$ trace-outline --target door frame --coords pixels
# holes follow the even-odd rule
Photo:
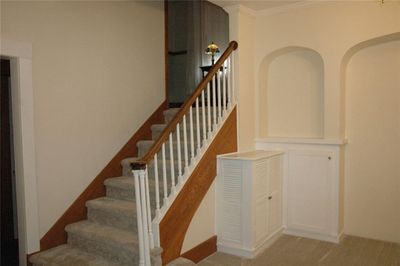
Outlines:
[[[13,128],[15,168],[18,227],[19,261],[20,265],[27,265],[27,255],[40,250],[39,223],[38,207],[37,184],[36,162],[35,149],[34,124],[34,106],[32,76],[32,44],[1,39],[0,55],[10,60],[11,84],[11,97]]]

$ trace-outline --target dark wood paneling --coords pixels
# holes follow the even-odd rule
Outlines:
[[[221,154],[228,153],[237,151],[237,136],[236,107],[228,118],[216,137],[200,161],[192,174],[187,181],[179,194],[160,223],[160,240],[163,251],[162,257],[164,265],[180,256],[182,247],[186,232],[195,213],[211,185],[216,175],[216,155]]]
[[[85,205],[86,201],[100,197],[105,196],[105,187],[103,183],[105,179],[112,177],[120,176],[122,172],[120,161],[128,157],[132,157],[137,155],[137,150],[136,143],[140,140],[151,139],[151,125],[157,123],[161,123],[164,121],[163,112],[167,107],[167,103],[165,100],[158,108],[121,149],[100,173],[95,178],[79,197],[74,202],[42,238],[40,242],[41,247],[41,251],[66,243],[67,239],[67,235],[64,229],[66,225],[82,220],[86,219],[87,215],[87,211]]]
[[[186,252],[181,255],[181,257],[187,258],[196,263],[200,262],[200,261],[209,256],[217,251],[217,236],[212,237],[193,248]]]

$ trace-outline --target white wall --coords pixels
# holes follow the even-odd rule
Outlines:
[[[324,137],[331,139],[344,138],[344,93],[341,89],[341,74],[340,70],[343,57],[350,48],[363,41],[400,31],[400,4],[393,2],[387,2],[382,6],[377,2],[373,1],[369,2],[349,1],[343,2],[329,1],[315,3],[309,2],[309,4],[301,7],[289,9],[284,12],[273,14],[262,12],[255,13],[255,47],[254,51],[255,65],[254,69],[258,71],[265,57],[278,50],[287,47],[304,47],[315,51],[320,54],[324,62]],[[256,98],[258,94],[259,83],[255,83]],[[259,105],[264,103],[256,100]],[[256,82],[260,79],[256,76]]]
[[[264,59],[279,50],[289,47],[302,47],[313,50],[320,54],[324,63],[323,94],[323,139],[343,140],[346,136],[345,123],[345,87],[343,68],[349,55],[348,51],[362,42],[383,36],[394,34],[400,35],[400,3],[393,1],[385,1],[384,6],[377,1],[334,1],[320,2],[310,1],[302,6],[297,5],[293,8],[280,8],[276,10],[259,11],[249,10],[243,7],[229,8],[231,31],[235,32],[241,29],[246,29],[251,38],[240,38],[240,35],[231,35],[232,40],[238,37],[239,45],[239,61],[240,72],[236,78],[239,82],[239,141],[246,139],[247,144],[252,137],[254,141],[255,136],[247,132],[253,129],[250,121],[255,117],[254,128],[258,131],[266,113],[259,113],[260,106],[267,106],[267,97],[261,97],[265,92],[260,85],[260,69]],[[366,203],[371,201],[374,195],[369,194],[368,190],[358,191],[357,184],[359,176],[355,176],[353,185],[345,186],[345,199],[350,199],[355,195],[352,203],[346,202],[353,209],[369,211],[371,216],[375,217],[375,223],[366,223],[365,228],[361,225],[366,214],[349,216],[345,218],[346,233],[389,240],[394,239],[378,229],[390,225],[378,218],[383,211],[378,211],[388,207],[384,200],[379,200],[370,208],[364,209]],[[377,189],[378,197],[384,197],[385,193],[391,193],[394,185],[393,180],[389,178],[380,179],[382,183]],[[372,146],[363,146],[363,154],[377,154],[377,149]],[[240,53],[248,53],[249,50],[253,51],[247,58],[246,65],[242,67]],[[385,157],[377,157],[380,167],[387,164]],[[398,205],[396,210],[393,204],[389,209],[393,212],[399,212]],[[245,13],[249,17],[245,22],[241,17]],[[397,221],[394,213],[389,219]],[[351,180],[348,172],[344,179]],[[362,120],[369,120],[368,116],[364,116]],[[253,99],[249,101],[249,95],[253,95]],[[371,163],[367,160],[361,164]],[[247,21],[254,21],[250,25]],[[391,227],[392,234],[396,234]],[[245,87],[246,93],[242,93]],[[250,143],[245,146],[251,147]],[[357,225],[361,228],[356,230]],[[351,161],[346,160],[346,164]]]
[[[301,49],[296,49],[284,53],[275,58],[271,61],[261,65],[259,73],[260,77],[260,90],[264,91],[259,100],[265,103],[258,107],[263,119],[258,121],[259,127],[258,138],[272,137],[319,138],[323,137],[323,62],[320,56],[315,52],[311,50]]]
[[[399,75],[400,65],[400,38],[399,40],[385,43],[365,48],[353,55],[347,67],[346,92],[346,131],[349,141],[346,148],[345,219],[345,229],[346,233],[378,239],[382,239],[400,243],[400,166],[399,162],[400,154],[400,79]]]
[[[164,49],[163,2],[69,2],[7,2],[1,1],[1,39],[32,43],[32,57],[34,100],[34,119],[39,202],[40,232],[41,237],[48,230],[123,145],[164,99]]]
[[[202,243],[212,237],[216,235],[215,224],[215,186],[215,181],[214,181],[207,192],[204,198],[196,212],[190,224],[185,237],[182,248],[181,253],[183,253]]]
[[[254,140],[255,136],[256,120],[254,115],[255,109],[254,100],[255,96],[254,55],[255,40],[254,29],[254,17],[250,14],[244,8],[235,6],[226,10],[229,14],[229,36],[231,40],[236,40],[239,44],[238,48],[234,53],[234,86],[235,94],[238,104],[237,120],[238,126],[238,151],[244,151],[253,150],[255,146]]]

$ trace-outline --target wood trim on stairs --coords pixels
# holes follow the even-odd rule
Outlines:
[[[137,150],[136,143],[140,140],[151,139],[151,125],[164,122],[163,111],[167,109],[168,107],[167,101],[164,101],[151,116],[147,119],[131,138],[120,150],[105,167],[95,178],[83,192],[72,204],[58,220],[42,238],[40,242],[41,251],[43,251],[67,242],[67,234],[64,229],[66,225],[82,220],[86,219],[87,215],[87,210],[85,205],[88,200],[94,199],[100,197],[105,196],[105,187],[103,183],[107,178],[121,176],[122,174],[122,168],[120,164],[122,160],[128,157],[132,157],[137,155]]]
[[[191,249],[182,254],[181,257],[183,257],[189,259],[194,262],[197,263],[209,256],[217,251],[217,236],[215,235]]]
[[[160,240],[163,250],[162,259],[164,265],[180,256],[183,243],[186,233],[192,219],[202,200],[206,194],[216,176],[216,156],[219,154],[229,153],[237,151],[237,134],[236,111],[236,106],[207,150],[189,178],[160,223]]]

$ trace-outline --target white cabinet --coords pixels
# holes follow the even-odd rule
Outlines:
[[[334,179],[332,168],[335,157],[334,153],[330,151],[292,151],[288,156],[288,165],[287,200],[288,204],[287,213],[287,226],[288,230],[292,230],[309,232],[317,234],[329,234],[332,227],[332,215],[335,211],[333,204],[336,198],[335,191],[333,191]]]
[[[216,193],[217,201],[217,209],[216,214],[217,222],[218,250],[224,252],[240,256],[251,258],[255,256],[276,238],[280,233],[282,229],[282,152],[254,151],[245,153],[237,153],[219,156],[218,159],[218,169]]]
[[[274,150],[281,150],[285,152],[284,158],[283,177],[283,197],[284,201],[283,208],[283,222],[285,229],[283,233],[339,243],[343,230],[343,165],[341,162],[343,159],[343,146],[344,142],[339,141],[319,140],[310,140],[268,139],[266,140],[258,140],[256,146],[259,149]]]

